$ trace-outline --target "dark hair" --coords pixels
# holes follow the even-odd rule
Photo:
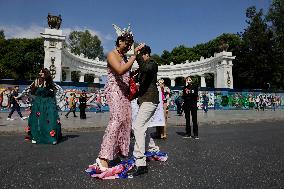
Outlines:
[[[18,88],[17,87],[19,88],[19,85],[15,85],[17,86],[14,86],[14,88]]]
[[[45,80],[46,84],[46,87],[50,89],[53,89],[55,86],[53,82],[53,80],[50,72],[47,68],[43,68],[39,71],[44,73],[44,78],[38,77],[36,80],[41,83],[43,83]],[[35,94],[35,92],[37,87],[34,83],[31,87],[31,93],[34,94]]]
[[[133,35],[132,34],[127,32],[127,33],[122,34],[122,35],[117,37],[116,44],[117,48],[119,45],[119,40],[123,41],[127,41],[128,43],[132,45],[134,42]]]
[[[53,80],[52,76],[50,72],[47,68],[43,68],[42,70],[41,68],[41,72],[45,73],[44,74],[44,79],[46,82],[46,86],[49,87],[53,87]]]
[[[141,48],[140,53],[142,55],[149,54],[150,56],[151,52],[151,48],[149,46],[145,45],[145,46]]]

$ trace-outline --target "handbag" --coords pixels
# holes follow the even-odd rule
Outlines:
[[[135,99],[138,92],[138,88],[135,81],[134,76],[131,76],[129,80],[129,89],[130,87],[129,99],[130,101],[134,99],[134,97]]]

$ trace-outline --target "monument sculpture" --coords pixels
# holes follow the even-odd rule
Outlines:
[[[50,14],[49,12],[47,18],[48,22],[48,25],[50,29],[55,29],[59,30],[61,25],[62,19],[60,13],[59,16],[55,16]]]
[[[226,53],[229,47],[229,45],[228,44],[223,41],[225,40],[221,40],[220,43],[219,48],[221,52],[224,51],[226,51]]]

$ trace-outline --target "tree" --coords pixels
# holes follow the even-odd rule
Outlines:
[[[78,82],[79,82],[80,75],[80,71],[74,71],[72,72],[71,73],[71,81]]]
[[[271,23],[271,29],[273,32],[273,55],[275,64],[274,65],[274,69],[272,75],[272,87],[280,89],[284,89],[284,56],[283,58],[284,51],[284,1],[282,0],[273,0],[268,12],[267,17],[266,17],[268,22]]]
[[[0,30],[0,40],[5,40],[5,37],[4,30]]]
[[[43,67],[44,57],[44,53],[43,38],[37,38],[35,39],[11,39],[5,40],[3,44],[0,47],[0,65],[2,72],[0,76],[2,78],[10,78],[20,80],[32,80],[36,78],[40,69]]]
[[[84,82],[93,83],[94,83],[94,78],[95,78],[93,74],[85,74],[84,78]]]
[[[170,63],[171,61],[172,63],[172,56],[170,52],[166,50],[164,50],[161,56],[162,60],[164,60],[163,66],[164,65],[169,65]]]
[[[83,54],[88,58],[93,59],[97,58],[104,59],[103,48],[101,45],[101,42],[97,35],[92,36],[90,32],[87,29],[85,32],[79,31],[72,31],[70,34],[68,39],[69,45],[70,48],[72,53],[79,55],[82,53]]]
[[[273,59],[272,54],[272,34],[265,22],[262,9],[258,12],[254,6],[248,8],[246,12],[248,26],[241,35],[242,39],[242,43],[239,54],[238,60],[235,65],[236,70],[233,70],[234,74],[235,87],[240,88],[263,88],[263,85],[268,82],[271,82],[272,78]]]
[[[156,54],[154,54],[150,57],[159,65],[163,65],[164,63],[163,59],[158,55]]]

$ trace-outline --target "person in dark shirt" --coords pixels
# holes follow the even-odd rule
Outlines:
[[[157,77],[158,67],[157,63],[153,61],[150,57],[151,50],[149,46],[145,45],[140,51],[136,59],[138,63],[139,67],[138,81],[140,86],[139,85],[138,100],[139,108],[138,112],[137,117],[134,123],[133,128],[135,138],[135,142],[133,154],[136,160],[135,167],[129,175],[133,176],[137,176],[148,172],[148,168],[146,164],[145,147],[145,134],[147,130],[149,120],[154,114],[156,110],[159,103],[159,94],[158,89],[156,84],[157,82]]]
[[[202,101],[203,99],[202,104],[202,108],[206,114],[208,111],[208,106],[209,98],[206,94],[205,92],[202,96]]]
[[[8,116],[7,120],[15,120],[12,118],[11,117],[15,110],[17,111],[22,120],[24,120],[28,117],[23,117],[20,110],[20,106],[18,100],[18,98],[17,98],[19,94],[19,86],[15,86],[13,91],[10,97],[10,103],[12,106],[11,110]]]
[[[198,134],[197,114],[197,109],[198,91],[198,87],[192,84],[192,80],[190,76],[189,75],[186,79],[186,84],[183,89],[183,100],[184,98],[183,109],[185,114],[186,124],[186,136],[185,134],[184,138],[190,138],[199,139]],[[190,116],[191,114],[193,126],[193,136],[191,136]]]
[[[80,119],[86,119],[86,115],[85,110],[86,108],[87,98],[85,90],[84,89],[80,95],[79,100],[80,106],[79,104],[80,114]]]

